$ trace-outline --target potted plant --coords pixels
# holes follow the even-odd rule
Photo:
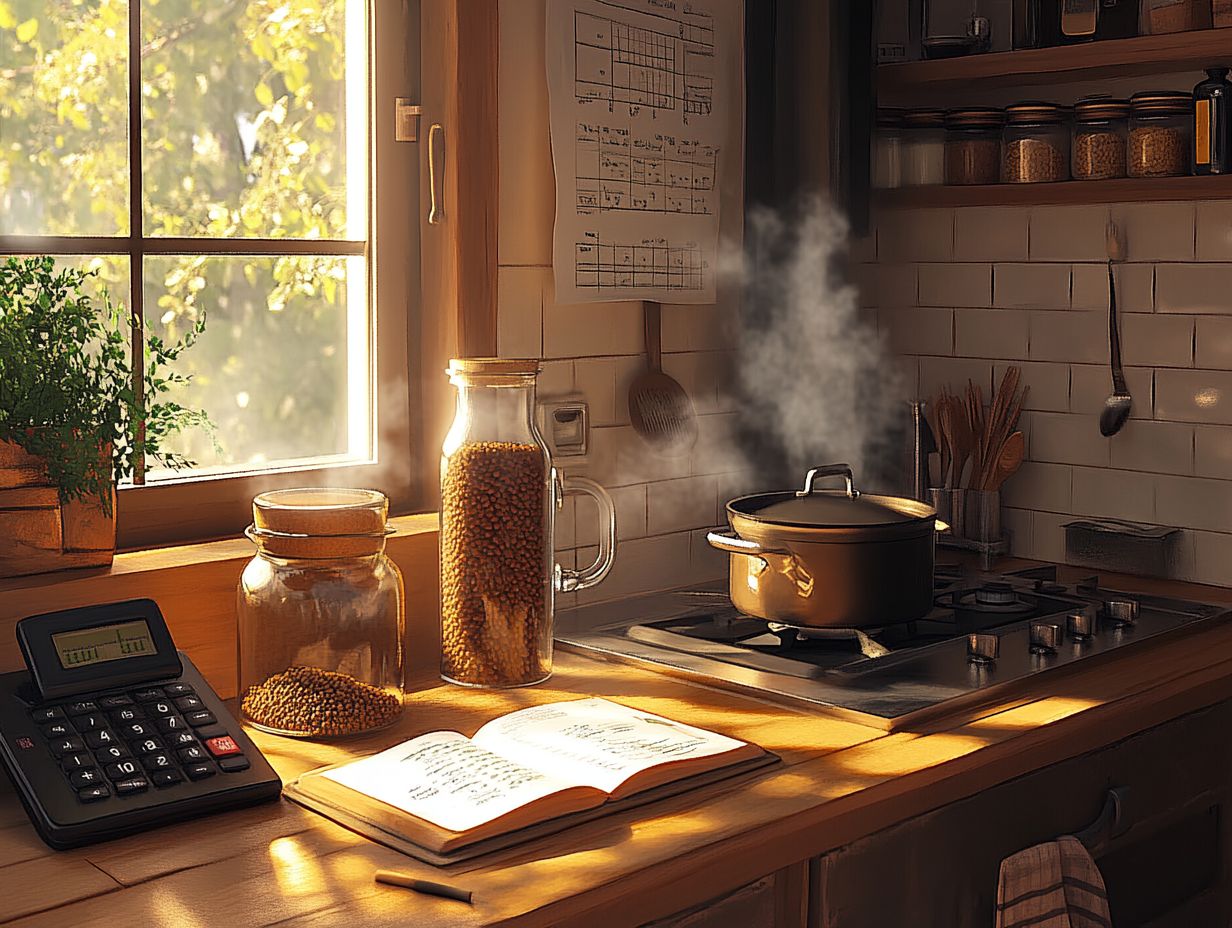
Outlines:
[[[192,463],[164,449],[165,439],[187,426],[209,426],[204,413],[189,409],[165,397],[169,390],[187,380],[168,366],[203,333],[204,318],[182,340],[169,345],[154,334],[144,338],[144,389],[140,397],[134,387],[132,339],[142,331],[137,321],[112,303],[105,291],[95,300],[85,291],[93,274],[74,269],[57,269],[52,257],[9,259],[0,265],[0,576],[12,576],[62,568],[109,565],[115,549],[115,485],[132,474],[140,459],[179,469]]]

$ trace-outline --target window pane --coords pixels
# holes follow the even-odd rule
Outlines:
[[[45,0],[0,0],[0,234],[59,235],[127,235],[129,212],[127,30],[126,0],[84,0],[50,3]]]
[[[205,311],[206,331],[197,344],[179,358],[174,370],[193,376],[189,384],[174,388],[169,397],[185,405],[205,410],[215,425],[213,437],[198,428],[174,437],[168,449],[198,462],[197,472],[249,470],[329,458],[366,461],[371,450],[369,352],[365,259],[359,257],[236,257],[162,256],[146,258],[144,277],[145,310],[148,331],[170,341],[182,337]],[[182,472],[155,471],[151,461],[150,481],[186,475]]]
[[[143,201],[146,236],[362,239],[366,236],[367,45],[365,0],[298,0],[294,3],[259,0],[221,4],[216,0],[146,0],[142,4],[143,54]]]

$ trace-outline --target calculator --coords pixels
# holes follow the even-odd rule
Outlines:
[[[187,657],[176,649],[158,605],[148,598],[31,616],[17,622],[16,633],[28,670],[0,675],[0,758],[36,830],[50,847],[62,849],[114,838],[191,817],[277,798],[282,790],[278,776]]]

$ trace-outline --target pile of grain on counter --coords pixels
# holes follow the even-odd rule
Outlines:
[[[256,725],[275,731],[313,737],[351,735],[380,728],[395,721],[403,709],[400,698],[378,687],[361,682],[346,674],[307,666],[293,666],[249,688],[242,698],[241,707],[244,715]]]
[[[542,449],[533,444],[489,441],[466,444],[450,456],[442,480],[441,523],[441,584],[442,674],[454,682],[486,686],[513,686],[536,682],[550,673],[550,629],[545,628],[547,587],[545,520],[546,464]]]

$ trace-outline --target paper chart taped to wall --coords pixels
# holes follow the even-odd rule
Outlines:
[[[556,213],[553,255],[557,303],[634,300],[680,303],[715,303],[720,231],[720,195],[724,174],[741,163],[737,153],[724,151],[732,120],[742,120],[742,6],[739,0],[547,0],[547,68],[553,158],[556,178]]]

